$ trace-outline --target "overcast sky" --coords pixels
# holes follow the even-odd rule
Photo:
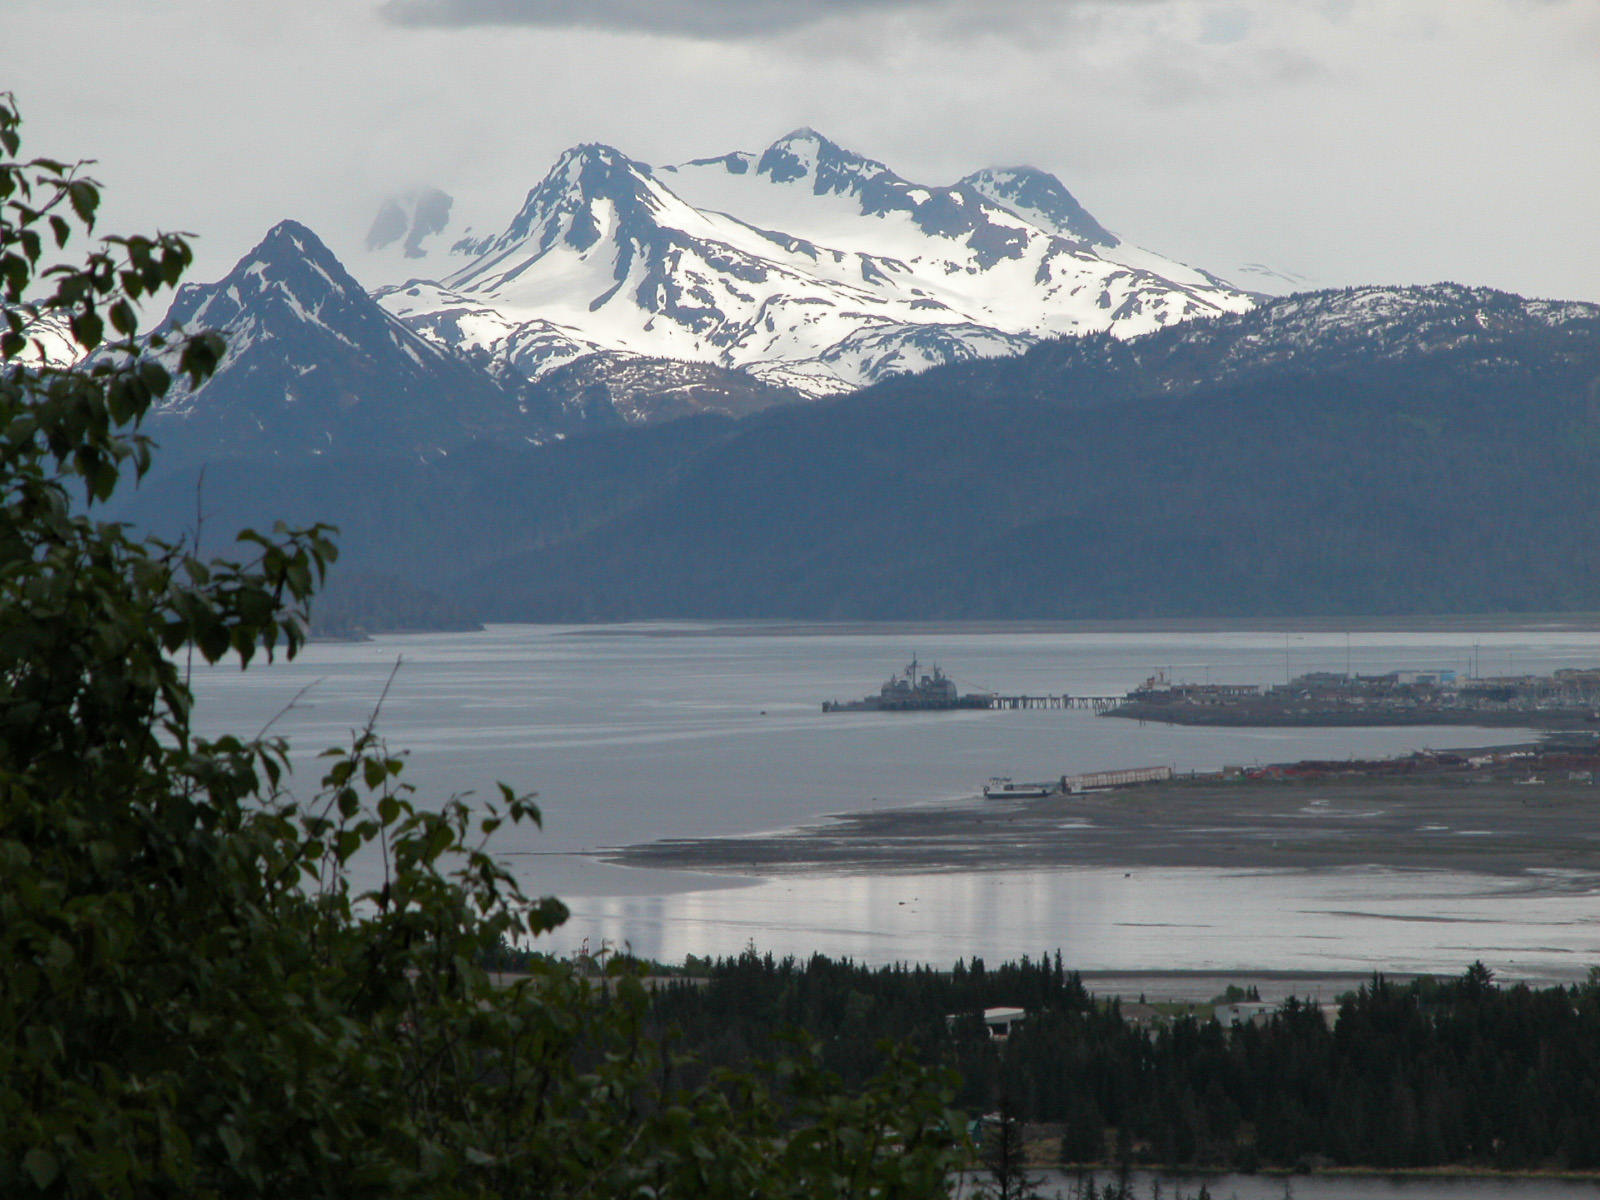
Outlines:
[[[314,227],[360,276],[378,270],[360,246],[383,198],[425,184],[457,197],[452,229],[501,227],[564,147],[599,140],[651,164],[759,147],[805,124],[921,183],[947,183],[979,167],[1028,163],[1053,171],[1107,228],[1146,248],[1238,279],[1241,265],[1260,262],[1318,285],[1450,279],[1546,296],[1600,300],[1600,5],[1593,0],[376,0],[0,0],[0,87],[17,93],[28,152],[95,159],[108,193],[107,231],[182,228],[201,235],[198,279],[218,276],[276,220],[290,215]]]

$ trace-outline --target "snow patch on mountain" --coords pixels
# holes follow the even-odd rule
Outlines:
[[[480,299],[457,293],[432,282],[415,280],[405,284],[377,289],[373,297],[415,333],[439,347],[458,350],[497,377],[520,380],[533,379],[585,355],[604,351],[606,347],[584,336],[577,327],[539,318],[520,320]]]
[[[1108,249],[1117,247],[1121,240],[1103,228],[1082,206],[1055,176],[1035,167],[985,168],[966,177],[960,182],[993,203],[1043,229],[1066,239]]]
[[[25,347],[6,364],[29,369],[53,368],[61,369],[73,366],[84,358],[84,352],[71,331],[70,318],[63,311],[46,309],[32,312],[24,308],[19,310],[23,318],[22,334],[27,340]]]
[[[881,379],[891,375],[917,373],[947,363],[1020,354],[1034,344],[1034,339],[974,325],[905,324],[896,326],[867,326],[828,348],[818,357],[842,378]]]

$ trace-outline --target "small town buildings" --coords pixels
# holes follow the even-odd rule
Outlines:
[[[1008,1037],[1013,1028],[1024,1020],[1027,1014],[1024,1009],[1015,1007],[991,1007],[984,1010],[983,1018],[991,1037],[998,1040],[1003,1040]]]
[[[1225,1027],[1230,1026],[1251,1024],[1262,1025],[1280,1005],[1263,1001],[1238,1001],[1217,1005],[1214,1009],[1214,1016],[1217,1022]]]

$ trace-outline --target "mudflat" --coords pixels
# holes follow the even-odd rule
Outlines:
[[[1452,777],[1275,779],[1180,778],[1131,788],[1027,800],[972,800],[833,816],[818,824],[765,836],[662,841],[616,849],[606,859],[629,866],[772,873],[805,869],[851,872],[1012,869],[1084,866],[1256,868],[1406,867],[1516,876],[1532,870],[1600,872],[1600,784],[1567,779],[1530,782]]]

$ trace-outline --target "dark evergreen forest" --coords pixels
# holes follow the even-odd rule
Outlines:
[[[803,961],[747,953],[695,969],[706,981],[669,984],[655,993],[651,1018],[698,1058],[698,1070],[778,1057],[796,1030],[819,1042],[826,1065],[853,1086],[881,1065],[887,1040],[906,1042],[926,1061],[954,1067],[962,1080],[957,1102],[971,1116],[1007,1106],[1021,1121],[1062,1123],[1062,1162],[1244,1169],[1328,1166],[1411,1168],[1453,1165],[1515,1170],[1600,1168],[1600,987],[1500,987],[1480,964],[1458,978],[1397,983],[1378,978],[1343,998],[1331,1030],[1318,1007],[1288,1001],[1264,1025],[1227,1028],[1189,1016],[1147,1025],[1125,1018],[1117,1001],[1096,1001],[1057,956],[987,967],[977,959],[945,972],[923,967],[872,968],[819,956]],[[1023,1006],[1029,1015],[1007,1040],[991,1039],[980,1017],[985,1006]]]

